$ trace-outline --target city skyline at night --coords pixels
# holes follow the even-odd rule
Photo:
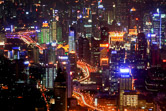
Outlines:
[[[166,0],[47,0],[0,0],[0,90],[0,106],[2,111],[166,111],[166,34]]]

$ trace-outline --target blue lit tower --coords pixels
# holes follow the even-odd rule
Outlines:
[[[123,111],[123,107],[121,106],[123,106],[123,102],[124,98],[123,95],[125,90],[130,91],[132,90],[132,77],[131,72],[129,67],[127,67],[124,65],[125,66],[121,66],[119,69],[119,77],[120,75],[119,80],[119,104],[120,108],[119,106],[120,110],[121,111]]]
[[[119,81],[120,85],[119,90],[132,90],[132,77],[130,73],[130,69],[127,67],[120,67],[119,73],[120,77],[120,83]]]
[[[154,13],[152,18],[153,22],[153,33],[157,34],[156,35],[157,41],[155,42],[158,42],[160,50],[164,45],[165,47],[165,36],[164,38],[165,28],[166,18],[165,14],[160,11],[159,8],[158,8],[156,13]]]
[[[71,27],[69,31],[69,37],[68,41],[69,47],[69,52],[73,51],[71,50],[75,51],[75,39],[74,35],[76,35],[74,33],[74,29]]]
[[[124,65],[125,63],[125,51],[123,39],[124,33],[122,32],[116,33],[114,32],[110,32],[110,39],[109,37],[110,41],[109,39],[111,46],[108,48],[110,48],[109,51],[109,71],[110,69],[109,74],[109,78],[110,88],[110,92],[113,96],[113,94],[117,94],[118,92],[119,87],[118,84],[118,79],[120,78],[119,71],[120,67]]]
[[[120,77],[119,74],[119,69],[125,62],[125,50],[124,48],[119,46],[115,46],[115,47],[110,49],[110,60],[109,64],[110,68],[110,75],[109,79],[110,83],[110,90],[111,94],[114,94],[118,92],[118,87],[119,89],[118,82],[118,78]]]

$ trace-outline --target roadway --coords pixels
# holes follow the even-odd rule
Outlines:
[[[93,98],[86,94],[79,92],[77,89],[73,91],[73,96],[78,100],[80,105],[83,106],[85,106],[93,110],[102,111],[103,111],[103,110],[95,106],[94,107]],[[79,80],[77,81],[82,82],[89,79],[91,71],[92,72],[96,72],[97,70],[97,68],[95,68],[86,63],[81,61],[77,61],[77,67],[81,69],[84,75],[84,78],[79,79]]]
[[[40,43],[38,43],[30,37],[31,35],[36,33],[36,31],[18,31],[20,32],[11,33],[7,36],[10,38],[15,38],[15,37],[22,40],[24,42],[29,45],[31,44],[39,48],[40,52],[40,53],[46,48],[40,45],[38,44]]]
[[[39,87],[40,87],[40,92],[41,92],[43,97],[46,104],[47,111],[49,111],[49,105],[47,101],[47,99],[44,92],[42,88],[42,84],[41,86],[40,81],[37,82]]]

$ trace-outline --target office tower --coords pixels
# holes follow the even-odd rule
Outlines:
[[[161,11],[158,7],[155,13],[154,13],[152,18],[153,24],[153,28],[151,33],[149,34],[153,33],[157,35],[156,36],[157,40],[156,41],[159,45],[160,50],[164,45],[165,47],[165,36],[164,36],[166,25],[165,27],[166,19],[165,13],[162,12],[162,9]]]
[[[124,64],[124,66],[121,66],[119,69],[119,76],[120,74],[119,79],[119,101],[120,111],[124,111],[122,110],[122,106],[124,106],[124,104],[127,104],[123,102],[126,101],[124,102],[128,101],[124,99],[126,99],[124,96],[125,92],[132,92],[133,88],[131,87],[133,86],[132,81],[131,69],[128,67],[127,68]]]
[[[50,31],[47,21],[43,22],[43,24],[41,30],[41,38],[38,40],[40,40],[39,43],[42,44],[50,43],[51,39],[50,38]]]
[[[137,53],[136,57],[137,69],[145,69],[147,66],[147,42],[145,36],[145,34],[143,33],[139,33],[137,38],[136,45],[136,55]]]
[[[50,42],[54,42],[57,41],[57,20],[56,22],[55,20],[51,22],[51,30],[50,28],[51,32],[51,38]]]
[[[67,77],[68,82],[67,80],[68,86],[68,98],[71,98],[72,97],[73,87],[72,83],[73,79],[74,79],[78,76],[77,71],[77,62],[76,64],[77,60],[75,51],[71,51],[68,56],[69,58],[69,63],[70,67],[69,65],[70,69],[70,72],[68,74],[68,79]]]
[[[82,60],[83,58],[83,42],[84,38],[83,37],[79,37],[78,39],[77,46],[77,54],[79,59]]]
[[[67,75],[65,71],[61,71],[63,70],[60,68],[58,68],[57,72],[57,76],[55,80],[55,85],[54,89],[55,93],[55,107],[56,111],[67,111],[67,90],[66,77]]]
[[[120,78],[120,82],[119,80],[120,85],[119,90],[132,90],[132,77],[130,73],[130,69],[127,67],[120,67],[120,72],[119,70]]]
[[[114,93],[118,91],[118,78],[120,77],[118,71],[119,73],[119,68],[124,64],[125,60],[125,49],[123,48],[116,48],[114,49],[110,49],[110,57],[109,61],[110,71],[110,76],[109,74],[110,78],[109,76],[110,83],[111,87],[110,85],[110,90],[112,94],[116,94]]]
[[[124,65],[125,61],[125,53],[124,42],[123,44],[124,40],[123,38],[124,34],[123,32],[116,33],[114,32],[110,32],[109,43],[111,44],[109,52],[109,68],[110,66],[109,70],[110,70],[109,76],[110,88],[110,92],[111,94],[115,94],[117,93],[119,88],[118,85],[118,78],[120,77],[119,75],[119,71],[120,67]]]
[[[47,45],[47,49],[45,49],[47,53],[48,57],[48,63],[50,63],[54,64],[56,61],[56,52],[55,54],[56,50],[56,42],[52,42],[52,43]]]
[[[65,49],[61,47],[62,48],[57,49],[57,57],[60,56],[66,55],[65,54]]]
[[[109,28],[108,27],[105,27],[101,28],[101,42],[104,43],[108,43],[109,35]]]
[[[100,64],[100,40],[95,40],[92,36],[92,40],[90,41],[92,41],[91,52],[91,64],[94,66],[99,66]]]
[[[75,34],[73,28],[70,28],[68,39],[69,48],[69,52],[73,51],[71,50],[76,51],[75,48]]]
[[[57,42],[62,42],[63,38],[62,40],[62,27],[58,21],[57,26]]]
[[[135,63],[136,51],[136,41],[131,41],[130,48],[130,58],[129,59],[131,64]]]
[[[30,45],[27,50],[28,50],[28,58],[30,62],[34,63],[38,63],[39,61],[39,49],[37,47],[33,47],[33,49]]]
[[[155,92],[159,92],[165,90],[164,86],[165,88],[165,70],[160,67],[152,67],[152,68],[147,70],[147,75],[145,81],[145,89],[148,91]]]
[[[71,51],[68,56],[69,58],[70,69],[70,73],[72,73],[72,77],[75,78],[76,78],[77,74],[77,62],[76,64],[77,60],[77,57],[75,51]]]
[[[151,67],[160,67],[161,65],[160,51],[159,48],[158,44],[155,42],[153,42],[151,48],[151,54],[150,52],[151,56]]]
[[[88,63],[90,63],[90,51],[89,40],[87,38],[79,37],[77,44],[78,44],[77,47],[78,45],[77,50],[77,52],[79,59],[84,61]]]
[[[100,66],[107,66],[108,64],[108,60],[109,60],[108,56],[107,52],[108,54],[108,50],[109,44],[108,43],[106,44],[100,44]]]
[[[124,108],[127,106],[133,107],[137,107],[138,105],[138,101],[139,103],[138,98],[138,94],[134,91],[124,91],[123,98],[122,102],[123,100],[123,104]]]
[[[56,72],[57,74],[56,70],[56,66],[55,68],[54,64],[49,64],[45,66],[45,76],[43,78],[43,86],[45,86],[45,88],[52,89],[54,88],[54,82],[57,75]]]
[[[89,40],[86,38],[84,38],[83,41],[83,60],[88,63],[90,63],[90,51]]]

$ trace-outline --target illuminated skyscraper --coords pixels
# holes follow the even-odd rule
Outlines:
[[[51,38],[50,42],[57,41],[57,22],[56,21],[52,21],[51,24]]]
[[[120,82],[119,80],[120,85],[119,90],[132,90],[132,77],[130,73],[130,69],[126,67],[123,68],[121,67],[119,72],[120,76]]]
[[[116,47],[115,49],[111,48],[113,49],[110,49],[110,55],[109,53],[110,57],[109,63],[110,69],[110,73],[109,77],[110,85],[110,90],[112,94],[117,93],[119,88],[118,83],[118,78],[120,77],[119,74],[119,70],[122,65],[123,67],[123,65],[125,62],[125,48]]]
[[[45,68],[45,72],[46,72],[45,76],[43,80],[44,85],[46,88],[53,89],[54,87],[54,82],[56,75],[57,77],[56,70],[56,66],[55,68],[54,64],[48,64]]]
[[[153,33],[157,34],[156,35],[157,41],[155,42],[158,42],[160,50],[163,46],[166,46],[166,42],[165,39],[166,39],[164,35],[166,27],[165,25],[166,21],[166,14],[165,14],[158,8],[157,7],[157,12],[153,14],[153,18],[152,16],[153,20],[152,18],[153,24]]]
[[[47,22],[46,20],[43,24],[42,28],[41,29],[41,39],[39,40],[42,40],[38,42],[41,44],[46,43],[44,44],[49,43],[50,43],[51,39],[50,38],[50,30]]]
[[[69,34],[68,45],[69,43],[69,52],[73,51],[71,50],[76,51],[75,48],[75,41],[74,34],[74,30],[70,29]]]
[[[120,67],[124,65],[125,61],[125,54],[124,39],[123,40],[124,33],[122,32],[118,33],[112,32],[110,32],[110,36],[109,41],[111,44],[109,52],[109,65],[110,69],[109,67],[110,71],[109,77],[110,85],[110,90],[111,94],[115,94],[117,93],[119,88],[118,84],[118,80],[120,76],[119,73]]]

